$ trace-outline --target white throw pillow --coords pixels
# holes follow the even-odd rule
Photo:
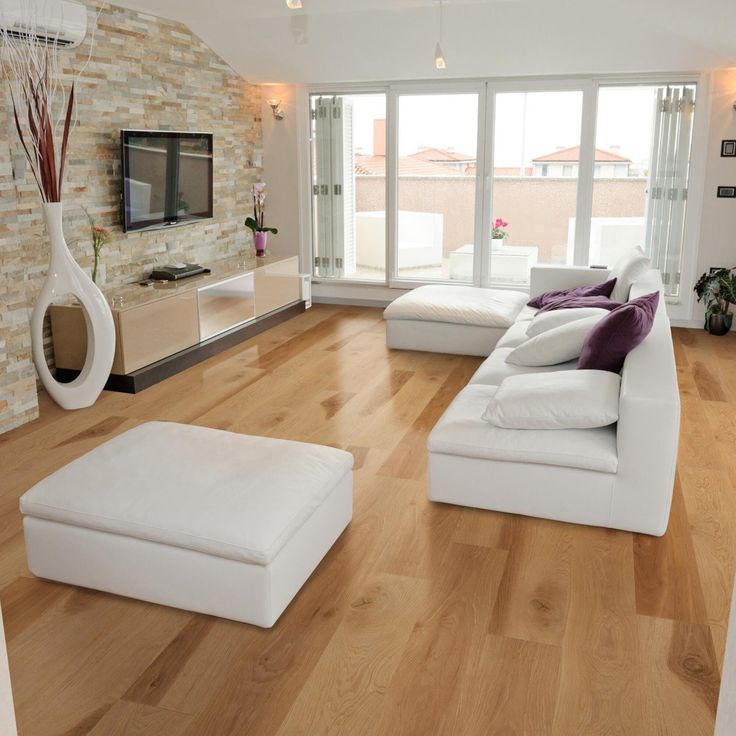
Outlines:
[[[608,371],[590,370],[571,370],[555,372],[513,375],[504,379],[482,415],[482,419],[496,426],[512,429],[562,429],[603,427],[617,422],[619,409],[620,375]]]
[[[527,340],[512,350],[505,359],[507,363],[523,366],[551,366],[570,361],[579,357],[586,339],[594,326],[610,312],[602,309],[603,314],[598,314],[573,321],[551,329]]]
[[[601,308],[584,307],[582,308],[561,309],[548,312],[543,312],[535,316],[531,321],[526,331],[526,335],[531,338],[541,334],[551,329],[582,319],[596,315],[605,316],[609,311]]]
[[[614,265],[607,279],[617,278],[611,297],[612,301],[627,302],[632,284],[644,276],[651,266],[650,260],[639,247],[635,247],[622,255]]]

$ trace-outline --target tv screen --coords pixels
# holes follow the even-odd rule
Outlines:
[[[121,135],[122,155],[124,226],[125,232],[185,224],[213,217],[213,137],[211,133],[198,133],[159,131],[142,131],[122,130]]]

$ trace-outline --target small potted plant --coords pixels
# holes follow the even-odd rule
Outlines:
[[[703,274],[697,282],[694,289],[698,297],[698,302],[704,301],[706,305],[704,328],[711,334],[720,336],[728,333],[732,327],[733,315],[731,305],[736,304],[736,268],[719,268]]]
[[[510,224],[501,218],[497,218],[494,223],[492,230],[492,250],[498,250],[504,245],[504,240],[508,238],[509,234],[505,229]]]
[[[278,229],[265,226],[264,214],[265,192],[266,183],[258,183],[251,186],[251,192],[253,199],[253,216],[247,217],[244,224],[253,232],[254,241],[256,252],[256,256],[265,256],[268,232],[277,235]]]
[[[89,213],[85,207],[83,209],[89,222],[90,231],[93,247],[94,261],[91,276],[92,280],[96,285],[98,274],[99,264],[102,248],[112,240],[112,233],[107,229],[97,224],[95,220]]]

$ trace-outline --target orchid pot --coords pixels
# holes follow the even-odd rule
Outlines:
[[[256,256],[260,257],[265,256],[268,236],[268,233],[265,231],[256,231],[254,234],[254,243],[256,252]]]
[[[272,227],[265,227],[265,221],[264,208],[266,195],[265,188],[265,183],[258,183],[251,186],[251,193],[253,200],[253,215],[246,218],[244,223],[246,227],[250,229],[253,234],[256,256],[260,257],[265,256],[268,233],[277,234],[278,230]]]

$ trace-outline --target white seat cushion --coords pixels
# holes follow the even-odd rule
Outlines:
[[[528,299],[528,295],[515,291],[477,288],[468,286],[440,285],[430,285],[417,288],[397,298],[384,310],[384,319],[419,320],[458,324],[506,328],[510,326]]]
[[[509,376],[535,372],[549,372],[561,370],[571,370],[577,368],[577,360],[550,366],[521,366],[506,362],[506,358],[515,349],[510,347],[501,347],[496,349],[480,366],[470,380],[468,384],[500,385],[504,378]]]
[[[214,429],[164,422],[148,422],[116,437],[50,475],[22,496],[19,507],[26,515],[195,550],[235,560],[267,565],[352,468],[352,454],[333,448],[290,441],[241,435]]]
[[[428,438],[428,449],[432,452],[503,461],[521,462],[578,468],[615,474],[618,467],[615,425],[590,429],[531,429],[509,429],[497,427],[482,419],[484,411],[497,390],[498,386],[468,385],[458,394],[439,421]]]

